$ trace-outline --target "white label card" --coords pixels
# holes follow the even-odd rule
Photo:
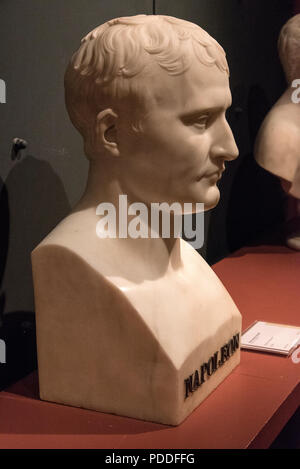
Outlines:
[[[257,321],[252,325],[243,333],[241,341],[241,348],[248,349],[284,354],[289,355],[294,348],[300,343],[300,327],[285,325],[270,323],[261,321]]]

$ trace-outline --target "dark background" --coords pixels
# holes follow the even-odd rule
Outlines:
[[[228,118],[240,151],[240,157],[231,163],[220,184],[221,200],[218,206],[206,215],[206,241],[201,253],[209,263],[214,263],[240,247],[258,242],[265,233],[275,234],[283,220],[285,199],[277,179],[259,167],[253,157],[253,145],[257,131],[266,113],[283,92],[286,85],[277,54],[277,39],[281,27],[296,10],[296,2],[285,0],[91,0],[0,0],[0,78],[5,80],[7,89],[6,103],[0,105],[0,336],[7,343],[7,365],[0,364],[0,389],[31,371],[36,366],[33,292],[30,261],[30,252],[70,210],[82,193],[87,175],[87,162],[83,154],[81,138],[72,126],[65,110],[63,90],[63,76],[68,60],[84,35],[98,25],[113,17],[153,13],[175,16],[197,23],[215,38],[225,49],[230,67],[233,102]],[[16,137],[27,139],[28,147],[19,153],[19,158],[12,160],[12,140]]]

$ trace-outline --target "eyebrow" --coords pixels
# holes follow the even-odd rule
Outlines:
[[[232,103],[231,101],[228,106],[224,107],[222,106],[218,106],[206,108],[201,108],[188,111],[180,115],[181,120],[192,120],[192,119],[202,115],[210,114],[214,114],[223,112],[227,110],[231,107]]]

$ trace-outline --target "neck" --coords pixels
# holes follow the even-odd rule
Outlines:
[[[73,210],[78,211],[90,209],[95,209],[100,203],[109,202],[116,205],[119,193],[120,193],[120,187],[115,169],[105,164],[102,165],[91,160],[89,168],[87,183],[83,195]]]
[[[74,207],[73,212],[85,211],[95,213],[96,223],[104,218],[104,214],[96,217],[96,210],[102,203],[110,203],[115,207],[116,215],[115,222],[116,236],[119,240],[121,245],[134,252],[134,257],[138,256],[147,257],[149,262],[155,261],[159,258],[176,268],[181,265],[180,246],[180,239],[172,233],[174,225],[174,217],[170,217],[171,232],[169,237],[163,237],[160,229],[156,233],[155,238],[151,236],[151,220],[150,211],[148,209],[149,217],[140,217],[141,221],[140,229],[148,233],[148,237],[134,239],[128,235],[130,224],[139,214],[129,215],[128,210],[130,205],[135,202],[142,202],[134,200],[129,196],[123,193],[119,179],[117,170],[113,168],[108,168],[107,165],[101,165],[91,162],[89,169],[88,178],[86,188],[84,193],[78,204]],[[122,226],[119,224],[122,219]],[[125,239],[123,236],[126,230]],[[124,218],[126,226],[124,228]]]

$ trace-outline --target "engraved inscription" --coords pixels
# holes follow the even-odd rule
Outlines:
[[[225,344],[209,358],[207,362],[203,363],[197,370],[186,379],[184,380],[185,392],[185,399],[191,395],[195,391],[219,368],[230,358],[239,347],[240,341],[240,335],[241,334],[237,333]]]

